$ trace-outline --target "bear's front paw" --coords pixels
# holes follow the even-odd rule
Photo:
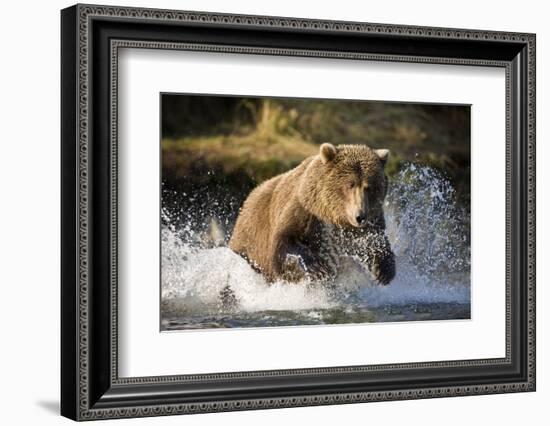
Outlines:
[[[376,281],[383,285],[387,285],[392,281],[395,276],[396,271],[395,260],[393,253],[381,258],[376,259],[371,266],[370,271]]]
[[[291,254],[287,254],[282,270],[282,274],[283,278],[291,282],[298,281],[305,278],[307,273],[307,269],[305,264],[302,258],[298,255]]]
[[[287,254],[283,267],[285,280],[286,279],[293,282],[308,278],[312,280],[322,280],[330,275],[330,269],[321,258],[312,255],[300,254],[302,255],[291,254]]]

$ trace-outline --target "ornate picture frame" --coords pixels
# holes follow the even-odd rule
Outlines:
[[[87,420],[379,401],[531,391],[535,390],[535,34],[345,22],[87,5],[77,5],[61,11],[62,91],[61,151],[62,177],[61,388],[61,414],[75,420]],[[312,368],[143,377],[118,377],[117,259],[118,247],[117,125],[118,51],[123,48],[181,50],[395,62],[486,66],[504,68],[506,75],[506,227],[506,320],[506,357],[463,360]]]

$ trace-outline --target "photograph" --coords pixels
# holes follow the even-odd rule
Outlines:
[[[7,156],[19,171],[11,172],[14,189],[27,202],[9,203],[16,215],[28,212],[27,229],[60,230],[58,260],[38,257],[58,272],[61,292],[47,290],[39,300],[47,309],[58,306],[58,339],[39,332],[27,352],[34,352],[45,340],[58,343],[47,363],[40,362],[58,396],[60,415],[76,421],[202,414],[265,417],[275,409],[340,405],[334,420],[356,409],[342,405],[370,403],[368,417],[376,421],[412,407],[425,413],[425,401],[443,413],[496,412],[499,424],[517,424],[542,401],[537,354],[537,305],[537,226],[537,74],[546,75],[536,50],[547,38],[543,15],[527,7],[496,15],[492,7],[475,15],[458,7],[451,16],[434,7],[392,8],[381,3],[348,14],[343,6],[327,11],[210,7],[205,10],[162,9],[163,5],[108,6],[89,4],[62,5],[60,26],[39,13],[55,43],[54,55],[36,48],[38,56],[60,57],[51,73],[57,84],[38,84],[48,90],[60,86],[59,106],[36,116],[40,164],[58,173],[54,183],[60,203],[45,203],[41,169],[25,162],[30,156]],[[31,226],[43,217],[39,206],[54,205],[55,226]],[[60,151],[45,145],[47,128],[60,134]],[[28,170],[33,190],[24,191],[13,178]],[[26,257],[16,270],[45,272]],[[17,237],[12,251],[30,244],[10,220]],[[26,116],[11,140],[18,141],[29,124]],[[55,237],[32,237],[51,246]],[[39,405],[52,407],[54,398],[43,398]],[[526,402],[519,406],[501,403],[505,399]],[[17,110],[21,84],[14,84]],[[474,418],[460,417],[456,423],[467,424]],[[409,411],[400,420],[420,417]],[[30,323],[15,332],[37,328]],[[53,100],[53,93],[36,99]]]
[[[161,205],[160,213],[160,327],[161,331],[351,324],[437,320],[469,320],[471,316],[471,193],[471,105],[394,102],[375,100],[351,100],[204,94],[160,93]]]

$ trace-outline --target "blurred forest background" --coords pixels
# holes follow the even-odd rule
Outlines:
[[[319,145],[324,142],[339,144],[366,144],[373,148],[387,148],[392,152],[386,170],[390,180],[406,162],[428,165],[442,172],[451,182],[456,191],[457,201],[468,210],[470,201],[470,106],[309,99],[179,95],[164,94],[161,98],[162,108],[162,176],[163,190],[172,193],[192,193],[198,191],[203,194],[224,191],[242,201],[253,187],[265,180],[295,166],[308,156],[317,154]]]

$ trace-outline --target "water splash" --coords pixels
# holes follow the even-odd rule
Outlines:
[[[361,296],[368,301],[368,306],[378,306],[386,304],[421,303],[470,303],[470,219],[469,212],[457,204],[455,192],[449,180],[441,172],[429,167],[410,164],[401,170],[390,186],[386,201],[386,230],[397,260],[397,274],[390,286],[362,289]]]
[[[382,310],[387,313],[389,307],[423,304],[470,304],[470,237],[468,212],[457,205],[454,190],[448,180],[440,173],[428,167],[409,164],[391,181],[385,207],[387,234],[396,256],[397,274],[390,286],[378,286],[372,280],[369,273],[355,262],[344,260],[334,286],[330,288],[311,281],[295,284],[280,282],[269,284],[242,258],[227,248],[227,242],[241,202],[236,197],[221,191],[217,193],[172,194],[163,201],[161,241],[162,247],[162,310],[165,325],[177,318],[192,329],[220,326],[220,318],[225,326],[237,326],[323,323],[338,322],[362,322],[372,320],[367,314],[369,310]],[[223,304],[220,295],[227,288],[231,288],[237,304],[229,308]]]

